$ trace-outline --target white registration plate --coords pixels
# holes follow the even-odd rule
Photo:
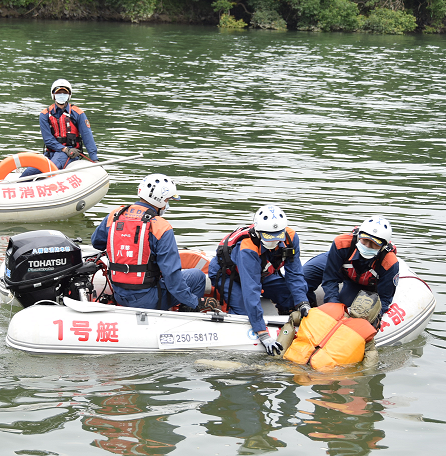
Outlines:
[[[158,339],[159,348],[162,349],[187,348],[201,347],[216,346],[221,345],[221,343],[218,332],[208,331],[210,332],[191,331],[189,332],[175,331],[168,332],[159,334]]]

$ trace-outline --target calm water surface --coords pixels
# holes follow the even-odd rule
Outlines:
[[[256,354],[216,353],[92,356],[34,356],[5,347],[4,338],[13,308],[0,308],[0,455],[54,455],[63,456],[191,454],[224,455],[275,453],[283,455],[366,455],[380,451],[391,455],[438,454],[443,445],[446,420],[445,243],[446,213],[445,209],[446,47],[445,37],[252,32],[224,33],[215,28],[88,23],[1,21],[0,26],[0,156],[43,147],[37,120],[39,112],[50,103],[49,92],[52,81],[63,76],[74,85],[73,101],[87,112],[102,159],[144,153],[143,158],[107,167],[112,181],[108,195],[96,207],[67,221],[38,224],[0,224],[0,250],[4,249],[9,235],[37,229],[55,229],[88,242],[95,227],[114,206],[134,201],[137,184],[147,173],[162,172],[175,178],[182,200],[173,204],[167,218],[175,228],[178,244],[213,250],[222,236],[237,226],[251,222],[255,209],[267,202],[279,203],[300,235],[303,256],[309,257],[328,248],[335,235],[349,230],[370,214],[384,214],[391,220],[399,255],[433,288],[438,306],[426,332],[410,345],[380,349],[380,365],[372,373],[355,368],[322,375]],[[222,370],[203,363],[202,359],[233,362]]]

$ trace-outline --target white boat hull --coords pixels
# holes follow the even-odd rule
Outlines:
[[[186,313],[138,309],[76,301],[65,298],[70,306],[36,305],[27,308],[15,314],[11,320],[6,337],[7,346],[33,353],[61,353],[84,354],[125,353],[210,349],[221,349],[262,351],[263,349],[245,316]],[[400,259],[400,280],[390,309],[383,317],[381,329],[375,338],[377,346],[388,346],[410,342],[418,337],[424,330],[435,308],[436,302],[432,292],[426,284]],[[271,315],[273,307],[264,300],[265,308],[265,321],[272,336],[276,337],[281,327],[287,320],[286,316]],[[3,299],[7,297],[0,294]]]
[[[149,311],[141,309],[115,308],[105,312],[81,313],[64,306],[55,306],[35,305],[18,312],[12,319],[6,339],[7,344],[11,347],[30,352],[41,353],[101,354],[108,353],[129,353],[178,350],[193,350],[209,348],[217,349],[262,350],[261,344],[251,328],[247,319],[243,322],[237,316],[225,315],[222,322],[212,321],[213,316],[198,315],[202,319],[191,313],[175,313],[167,311]],[[279,329],[277,325],[269,330],[276,333]],[[34,322],[33,329],[30,333],[29,322]],[[288,319],[282,316],[282,324]]]
[[[68,165],[67,169],[72,169],[72,172],[56,175],[35,181],[8,183],[6,179],[1,182],[0,189],[1,194],[0,203],[0,223],[13,222],[42,222],[67,219],[85,211],[97,204],[107,194],[109,187],[109,175],[102,167],[86,168],[79,160]]]

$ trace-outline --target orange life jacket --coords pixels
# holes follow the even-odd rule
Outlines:
[[[377,331],[367,320],[360,318],[351,318],[345,315],[346,307],[339,303],[328,303],[318,307],[310,309],[308,316],[302,319],[295,339],[284,355],[284,358],[299,364],[309,364],[315,369],[320,370],[346,364],[356,363],[362,361],[364,357],[364,350],[366,342],[372,340]]]
[[[78,148],[76,149],[82,150],[82,140],[79,131],[77,127],[73,122],[71,118],[71,105],[68,106],[69,112],[64,111],[60,118],[56,119],[51,113],[55,106],[54,104],[48,108],[49,116],[49,122],[51,126],[51,131],[53,135],[54,135],[58,142],[68,147]],[[47,147],[47,151],[54,152],[51,150]]]

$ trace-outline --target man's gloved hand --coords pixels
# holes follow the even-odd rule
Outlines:
[[[218,307],[219,303],[218,302],[215,298],[201,298],[198,303],[197,307],[193,308],[186,305],[182,304],[179,305],[179,311],[182,312],[206,312],[214,310]]]
[[[203,312],[205,312],[212,311],[218,308],[219,304],[219,303],[215,298],[209,297],[205,297],[207,298],[201,298],[197,307],[198,311]]]
[[[301,316],[302,318],[307,316],[309,311],[311,308],[311,307],[308,301],[302,301],[296,306],[296,310],[300,310]]]
[[[64,151],[67,156],[71,159],[79,157],[79,156],[81,152],[79,149],[74,148],[70,148],[66,147]]]
[[[275,355],[274,351],[275,352],[279,355],[280,355],[283,348],[281,344],[272,338],[271,337],[268,332],[263,332],[265,333],[257,333],[259,339],[264,346],[268,355],[273,356]]]

